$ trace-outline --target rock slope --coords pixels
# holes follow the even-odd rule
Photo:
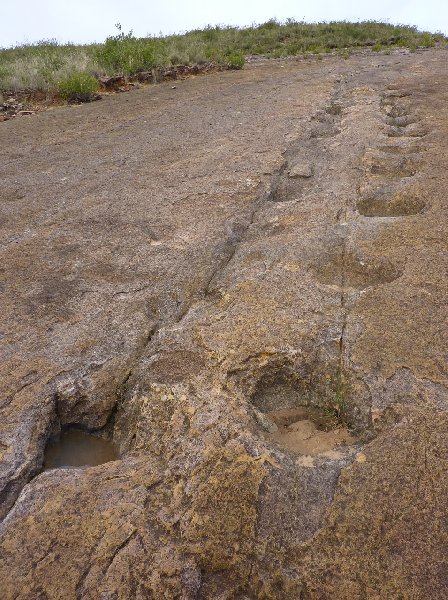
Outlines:
[[[0,130],[3,150],[0,196],[2,216],[2,326],[0,462],[0,580],[3,599],[166,599],[441,600],[447,597],[448,390],[446,362],[447,238],[446,203],[448,127],[446,49],[308,61],[259,61],[242,70],[147,88],[87,106],[60,109],[3,123]],[[71,425],[112,438],[119,449],[121,459],[92,467],[41,471],[46,443]]]

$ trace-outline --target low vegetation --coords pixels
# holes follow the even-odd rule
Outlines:
[[[344,375],[342,368],[338,367],[331,380],[328,393],[325,404],[323,406],[323,410],[329,419],[333,426],[347,425],[347,400],[349,396],[349,385],[347,380]]]
[[[184,65],[214,63],[236,69],[242,68],[247,55],[262,55],[275,58],[279,57],[338,52],[347,59],[352,48],[370,47],[373,51],[386,50],[396,47],[407,47],[414,51],[417,47],[430,47],[447,41],[443,35],[419,31],[414,27],[375,22],[336,22],[308,24],[290,19],[283,24],[273,19],[261,25],[242,28],[216,26],[172,36],[137,38],[130,32],[125,34],[119,24],[117,34],[107,38],[103,44],[81,45],[68,44],[62,45],[52,40],[0,50],[0,92],[42,92],[60,96],[68,100],[89,100],[98,88],[98,78],[102,76],[121,75],[132,77],[143,71],[180,64]]]
[[[96,92],[98,87],[98,81],[91,75],[85,72],[75,72],[65,78],[61,78],[58,82],[58,89],[61,96],[64,100],[71,101],[85,102],[89,101]]]

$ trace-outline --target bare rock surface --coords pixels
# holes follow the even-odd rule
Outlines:
[[[87,106],[61,108],[0,125],[3,152],[0,181],[2,309],[0,379],[0,590],[5,600],[66,599],[166,599],[441,600],[448,596],[447,561],[448,386],[446,365],[447,245],[446,199],[448,126],[446,49],[308,61],[258,61],[237,72],[228,72],[140,89]],[[72,426],[114,440],[120,459],[95,466],[42,470],[47,443]]]

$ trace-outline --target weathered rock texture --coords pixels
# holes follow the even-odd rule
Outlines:
[[[226,73],[143,89],[87,106],[61,109],[1,124],[2,322],[0,476],[0,590],[3,599],[224,599],[440,600],[448,598],[447,445],[446,301],[447,247],[446,203],[448,126],[446,49],[315,61],[258,62],[237,73]],[[112,436],[122,459],[91,468],[41,471],[44,448],[51,437],[70,424]],[[299,425],[279,419],[306,411],[327,416],[331,431],[317,431],[311,420]],[[308,455],[283,444],[277,423],[290,435],[315,436]]]

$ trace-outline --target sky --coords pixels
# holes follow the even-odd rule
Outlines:
[[[255,23],[260,24],[271,18],[282,20],[290,17],[309,22],[337,20],[377,20],[414,25],[421,29],[434,32],[441,31],[448,35],[448,0],[278,0],[274,2],[266,0],[185,0],[75,0],[24,0],[19,4],[5,0],[0,0],[0,47],[9,47],[18,43],[33,42],[45,39],[56,39],[60,42],[90,43],[95,41],[102,42],[107,36],[116,34],[115,23],[121,23],[124,32],[132,31],[137,36],[168,34],[219,24],[243,26]]]

